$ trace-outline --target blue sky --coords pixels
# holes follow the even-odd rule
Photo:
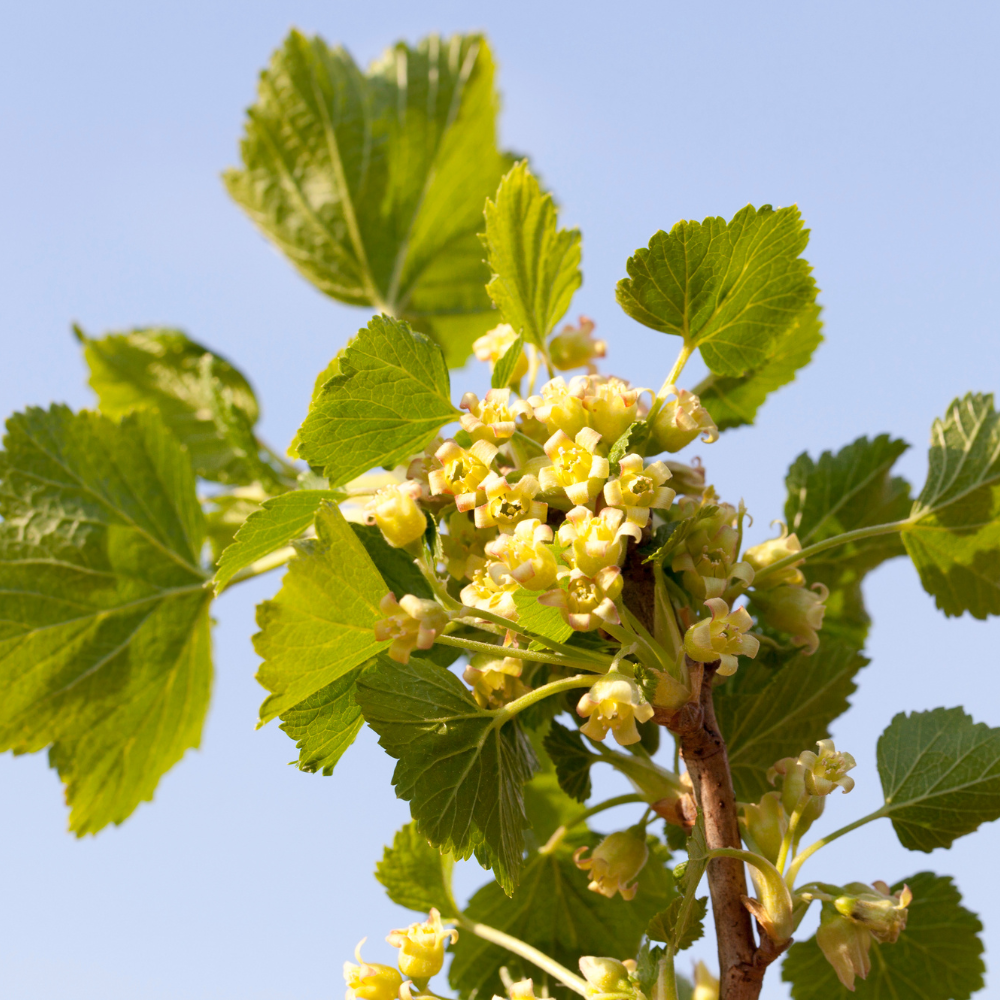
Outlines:
[[[157,323],[179,326],[239,364],[258,388],[266,438],[284,446],[300,423],[314,376],[367,318],[313,291],[263,240],[223,191],[218,174],[234,161],[244,108],[253,100],[256,74],[292,24],[346,45],[362,64],[399,37],[414,40],[431,31],[486,30],[499,60],[503,143],[527,154],[560,201],[563,221],[583,229],[585,283],[571,309],[592,316],[610,345],[609,369],[640,384],[659,385],[676,345],[628,320],[613,301],[628,253],[679,219],[732,214],[746,203],[798,204],[814,234],[807,254],[822,290],[827,339],[812,366],[763,410],[757,427],[730,433],[701,455],[724,498],[746,498],[760,539],[782,508],[784,471],[798,453],[839,447],[864,433],[892,432],[913,444],[900,466],[916,485],[923,481],[930,423],[958,393],[1000,390],[998,246],[998,7],[985,3],[504,3],[465,2],[74,4],[9,4],[1,15],[0,110],[6,151],[0,161],[0,337],[0,411],[57,400],[84,407],[92,400],[68,325],[75,320],[91,333]],[[389,787],[391,763],[366,732],[329,779],[289,768],[295,747],[275,726],[253,730],[262,691],[254,682],[253,605],[278,588],[274,576],[238,588],[217,603],[215,695],[201,751],[188,755],[128,823],[81,842],[68,835],[59,784],[43,758],[0,758],[4,903],[0,920],[0,994],[11,1000],[310,1000],[341,995],[341,964],[365,934],[371,959],[391,957],[383,935],[411,917],[387,901],[369,874],[386,840],[408,815]],[[833,727],[838,744],[858,757],[858,789],[831,803],[818,831],[834,829],[879,804],[874,743],[895,712],[964,704],[977,720],[1000,726],[1000,623],[943,619],[902,559],[875,572],[866,589],[874,627],[854,709]],[[884,820],[818,855],[814,875],[832,881],[895,879],[926,869],[953,875],[995,943],[1000,922],[995,860],[1000,828],[994,824],[930,857],[905,852]],[[772,975],[764,996],[785,997],[785,987]],[[482,874],[469,869],[460,878],[471,889]],[[710,956],[708,939],[690,953]]]

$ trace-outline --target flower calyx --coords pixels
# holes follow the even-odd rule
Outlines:
[[[540,394],[530,396],[527,401],[533,412],[534,419],[544,426],[550,436],[560,429],[571,439],[588,425],[588,415],[579,396],[572,391],[562,376],[557,376],[541,386]]]
[[[711,612],[711,617],[695,623],[686,632],[684,638],[684,650],[691,659],[704,663],[719,661],[718,674],[728,676],[737,671],[739,654],[755,658],[759,648],[759,639],[748,633],[754,622],[743,606],[731,612],[728,604],[720,598],[710,598],[704,602]]]
[[[841,983],[850,991],[855,991],[855,977],[866,979],[871,969],[870,952],[872,936],[869,930],[839,913],[830,903],[823,903],[820,924],[815,936],[816,942],[824,956],[834,969]]]
[[[604,498],[609,507],[623,509],[629,522],[643,528],[648,523],[652,509],[666,510],[671,506],[676,496],[675,490],[663,485],[672,475],[665,462],[657,461],[645,467],[642,457],[637,454],[628,454],[619,462],[620,472],[617,477],[607,482],[604,487]]]
[[[715,443],[719,436],[718,429],[708,410],[703,407],[699,397],[687,390],[668,385],[666,392],[676,397],[664,404],[653,419],[652,434],[657,451],[678,452],[690,443],[700,434],[705,444]]]
[[[631,387],[628,382],[616,377],[604,377],[592,375],[575,377],[570,384],[571,391],[582,397],[583,406],[587,412],[589,425],[600,433],[605,441],[614,443],[640,416],[639,396],[649,390]]]
[[[817,742],[819,753],[804,750],[799,756],[798,761],[804,768],[804,785],[807,792],[814,796],[827,796],[840,786],[846,794],[855,787],[855,780],[846,774],[856,766],[856,761],[850,753],[836,751],[834,740],[825,739]]]
[[[558,430],[545,442],[544,451],[552,464],[539,470],[538,477],[542,489],[547,492],[564,491],[569,500],[575,505],[589,505],[597,496],[610,472],[609,460],[597,454],[597,447],[601,439],[600,433],[590,427],[584,427],[571,439],[563,430]]]
[[[587,632],[600,628],[606,623],[620,625],[620,618],[614,602],[622,592],[623,582],[620,566],[608,566],[591,576],[578,569],[560,571],[560,577],[565,583],[565,588],[554,589],[539,596],[538,601],[544,605],[557,608],[566,623],[575,631]]]
[[[618,744],[624,746],[640,742],[640,737],[635,722],[644,722],[652,718],[654,711],[652,706],[644,699],[636,682],[625,674],[612,670],[597,679],[590,689],[580,699],[577,706],[577,713],[588,721],[579,730],[585,735],[598,742],[603,741],[610,730]]]
[[[533,983],[532,979],[528,978],[509,984],[508,991],[510,1000],[536,1000],[533,989]],[[507,998],[494,995],[493,1000],[507,1000]]]
[[[391,966],[375,963],[365,963],[361,955],[361,947],[366,939],[362,939],[355,948],[355,957],[358,964],[344,962],[344,976],[347,987],[344,1000],[397,1000],[403,980],[399,971]]]
[[[796,831],[796,840],[800,839],[823,813],[826,800],[823,796],[813,796],[807,791],[805,779],[806,766],[799,758],[789,757],[778,761],[767,771],[767,779],[772,784],[781,779],[781,802],[785,813],[788,817],[796,808],[800,808],[800,816]],[[806,804],[801,806],[804,799]]]
[[[586,1000],[645,1000],[636,976],[636,964],[634,960],[619,961],[612,958],[589,956],[582,956],[579,961],[579,968],[587,984]]]
[[[762,856],[741,852],[748,866],[757,894],[757,898],[742,897],[743,905],[752,914],[774,944],[781,946],[791,939],[795,926],[791,893],[782,876],[774,865]]]
[[[586,366],[591,373],[595,373],[597,369],[593,362],[595,358],[605,358],[607,348],[606,342],[593,337],[595,323],[587,317],[580,315],[577,328],[568,324],[557,334],[550,339],[548,345],[549,355],[553,365],[558,371],[566,371]]]
[[[454,943],[458,937],[458,931],[453,928],[444,928],[439,911],[431,907],[427,921],[411,924],[406,928],[391,931],[385,940],[391,945],[400,949],[398,960],[399,969],[407,978],[425,981],[439,972],[443,965],[446,942]]]
[[[411,480],[399,485],[389,485],[378,490],[364,507],[366,524],[378,526],[389,545],[395,548],[403,548],[419,540],[427,529],[427,518],[416,502],[422,495],[422,488],[419,483]]]
[[[819,646],[819,638],[817,632],[822,626],[826,608],[824,603],[829,595],[829,589],[824,584],[817,582],[810,588],[787,584],[768,589],[756,589],[750,594],[754,605],[768,625],[790,635],[794,645],[804,647],[803,652],[807,655],[813,654]]]
[[[638,542],[641,538],[641,530],[631,523],[623,523],[624,515],[621,510],[613,507],[606,507],[596,516],[588,507],[578,506],[570,510],[559,529],[559,539],[563,549],[562,557],[572,568],[577,569],[589,576],[594,576],[601,570],[607,567],[621,566],[625,560],[627,538],[631,537]]]
[[[589,872],[591,880],[587,888],[610,899],[619,892],[624,900],[633,900],[638,889],[637,877],[649,858],[644,824],[634,827],[608,835],[593,851],[590,857],[584,857],[590,848],[586,846],[579,847],[573,854],[573,861],[579,869]]]
[[[781,794],[777,791],[764,793],[758,804],[747,803],[743,805],[738,821],[742,837],[753,851],[761,855],[773,864],[777,862],[782,840],[788,828],[788,817],[782,805]]]
[[[870,886],[862,883],[852,883],[844,887],[844,894],[834,899],[832,904],[839,914],[866,928],[875,940],[881,943],[895,943],[906,926],[909,906],[913,899],[913,893],[906,884],[896,895],[892,893],[889,886],[884,881],[875,881]]]
[[[528,689],[520,680],[524,661],[514,657],[493,656],[487,653],[479,653],[472,656],[468,665],[463,673],[463,679],[470,685],[475,700],[482,708],[495,709],[526,693]]]
[[[681,574],[683,586],[693,597],[700,599],[726,597],[731,601],[732,597],[753,582],[754,572],[749,563],[737,560],[740,541],[739,519],[743,511],[724,503],[718,504],[705,504],[701,511],[695,510],[691,516],[697,519],[693,528],[683,539],[672,560],[671,571]],[[681,509],[696,506],[689,501]]]
[[[380,602],[380,608],[387,617],[374,623],[375,636],[378,641],[393,640],[386,651],[389,658],[404,664],[408,662],[413,649],[429,650],[437,637],[454,616],[434,601],[419,598],[411,594],[404,595],[398,602],[391,592],[384,596]]]

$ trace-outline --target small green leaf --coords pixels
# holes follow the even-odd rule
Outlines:
[[[990,394],[970,394],[952,403],[943,419],[933,423],[927,483],[911,510],[912,523],[903,534],[903,541],[919,573],[924,589],[935,597],[937,606],[948,616],[957,616],[967,611],[977,618],[1000,614],[1000,420]]]
[[[708,375],[694,390],[721,431],[753,423],[760,407],[771,393],[794,380],[797,372],[811,361],[813,353],[822,341],[821,306],[811,302],[806,308],[775,341],[770,356],[762,366],[740,377]]]
[[[448,671],[414,658],[407,664],[377,665],[358,681],[358,698],[366,721],[379,736],[379,744],[398,761],[392,779],[398,796],[411,803],[411,812],[420,830],[436,846],[465,858],[474,849],[489,860],[499,883],[510,893],[517,883],[523,847],[524,808],[522,788],[537,765],[531,747],[516,720],[497,726],[494,713],[481,709],[458,679]],[[485,843],[485,852],[481,851],[479,836]]]
[[[579,733],[553,722],[544,742],[544,747],[554,764],[559,785],[565,793],[580,803],[585,803],[591,794],[590,767],[601,758],[587,750]]]
[[[397,314],[449,346],[449,363],[462,365],[474,340],[495,318],[484,286],[489,277],[479,240],[484,200],[494,192],[510,161],[496,147],[497,96],[493,84],[493,64],[488,45],[482,36],[429,37],[412,47],[399,42],[363,73],[347,52],[293,30],[261,76],[257,102],[249,111],[241,151],[244,168],[227,171],[225,179],[230,194],[307,279],[336,300]]]
[[[514,601],[518,611],[517,625],[533,633],[558,642],[565,642],[574,632],[563,618],[558,609],[539,603],[537,599],[538,594],[521,588],[514,595]]]
[[[524,334],[519,334],[516,340],[510,344],[504,353],[496,363],[492,375],[491,384],[492,388],[505,388],[510,384],[524,348]]]
[[[688,345],[699,347],[710,370],[717,375],[738,377],[764,368],[774,355],[779,340],[815,299],[817,292],[809,264],[800,257],[809,239],[797,207],[775,209],[765,204],[759,210],[747,205],[727,224],[723,218],[706,218],[702,223],[681,221],[668,233],[659,231],[626,262],[628,277],[618,282],[616,299],[629,316],[652,329],[681,336]]]
[[[416,911],[426,913],[434,906],[445,919],[457,916],[457,908],[453,900],[451,887],[454,862],[453,856],[434,847],[419,833],[416,822],[410,822],[395,833],[392,847],[386,847],[382,858],[377,864],[375,877],[385,888],[390,899],[397,904]]]
[[[931,711],[896,715],[878,741],[878,766],[886,802],[882,813],[890,817],[901,843],[909,849],[929,852],[938,847],[950,847],[954,839],[972,832],[981,824],[1000,818],[1000,728],[991,728],[983,723],[974,724],[971,717],[959,708],[949,709],[939,708]]]
[[[216,594],[220,593],[238,572],[263,557],[287,545],[313,523],[316,511],[322,501],[340,502],[346,494],[325,490],[297,490],[267,500],[251,514],[235,534],[232,544],[226,548],[219,562],[214,580]]]
[[[829,737],[829,724],[849,707],[848,698],[856,690],[855,675],[868,661],[853,648],[842,642],[824,637],[817,652],[811,656],[799,652],[776,667],[768,666],[762,658],[741,664],[739,672],[713,692],[716,713],[721,731],[726,739],[734,786],[738,800],[754,802],[773,787],[766,780],[766,772],[778,759],[812,749],[817,741]]]
[[[315,517],[317,541],[302,544],[301,555],[290,563],[277,596],[257,606],[257,623],[262,630],[254,636],[254,647],[263,660],[256,678],[270,693],[259,710],[261,724],[287,712],[355,667],[364,663],[389,644],[375,640],[374,622],[384,617],[378,605],[388,589],[361,542],[336,506],[323,501]]]
[[[964,1000],[984,987],[983,945],[978,936],[983,927],[976,915],[961,905],[961,897],[949,877],[922,872],[894,885],[891,892],[898,893],[906,883],[914,893],[906,927],[895,944],[880,944],[873,941],[871,947],[871,972],[866,980],[856,980],[854,993],[843,987],[813,938],[791,946],[782,968],[782,979],[792,984],[793,1000]]]
[[[257,400],[246,378],[228,362],[175,329],[149,328],[92,339],[75,327],[90,371],[90,384],[98,397],[101,411],[111,417],[121,417],[137,407],[157,409],[170,429],[187,448],[196,474],[204,479],[240,486],[260,480],[267,488],[279,485],[276,471],[261,460],[253,429],[259,415]]]
[[[644,453],[649,431],[648,423],[642,419],[631,424],[615,442],[610,449],[608,457],[612,475],[620,474],[619,462],[631,451],[636,451],[640,454]]]
[[[294,741],[300,753],[297,765],[301,771],[314,772],[320,771],[327,776],[331,775],[336,764],[355,739],[363,724],[363,717],[355,697],[357,680],[367,663],[352,669],[282,714],[281,729]]]
[[[351,529],[365,549],[383,580],[387,591],[391,591],[398,599],[407,594],[412,594],[423,599],[432,599],[433,595],[430,586],[417,568],[412,557],[403,550],[390,546],[377,527],[351,523]],[[437,647],[443,651],[447,647]]]
[[[704,920],[707,914],[708,897],[701,897],[692,901],[691,909],[684,920],[682,926],[677,926],[681,920],[684,900],[679,896],[663,911],[655,916],[648,925],[646,934],[652,940],[670,943],[677,939],[674,948],[675,953],[688,949],[704,935]]]
[[[199,741],[211,690],[210,593],[198,561],[206,533],[189,459],[155,410],[137,411],[120,422],[90,411],[75,414],[63,405],[46,410],[32,408],[9,419],[0,460],[0,684],[0,749],[24,753],[50,747],[50,759],[66,786],[71,829],[81,836],[124,821],[142,801],[151,799],[162,775]]]
[[[312,404],[297,437],[297,453],[312,466],[321,468],[333,486],[343,484],[378,465],[390,467],[421,451],[445,424],[457,419],[460,413],[451,403],[449,375],[441,349],[425,335],[412,331],[408,325],[384,316],[375,316],[348,345],[340,360],[340,373],[329,380]]]
[[[557,211],[551,195],[543,192],[524,160],[503,177],[493,202],[488,200],[485,207],[486,227],[484,239],[492,275],[486,290],[500,311],[502,318],[527,340],[542,348],[547,336],[566,312],[574,293],[582,284],[580,237],[579,230],[557,230]]]
[[[617,896],[611,900],[587,889],[588,877],[573,864],[572,851],[583,843],[594,848],[601,838],[586,832],[568,839],[547,855],[534,855],[526,866],[519,889],[508,899],[496,884],[485,885],[474,894],[465,913],[471,919],[492,926],[525,941],[570,968],[576,968],[580,955],[608,955],[623,958],[635,956],[650,917],[667,906],[676,893],[674,882],[664,865],[669,855],[663,845],[650,840],[650,858],[640,874],[636,898],[629,903]],[[503,993],[498,970],[506,964],[515,980],[523,976],[540,976],[539,971],[500,948],[470,934],[462,934],[457,944],[449,978],[452,987],[467,996],[475,989],[479,997]]]

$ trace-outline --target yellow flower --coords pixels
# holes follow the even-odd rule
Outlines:
[[[539,479],[542,489],[548,492],[563,489],[571,502],[576,505],[587,505],[596,498],[609,474],[610,468],[608,460],[595,452],[602,435],[592,428],[585,427],[576,434],[575,439],[571,439],[562,430],[557,430],[544,445],[544,451],[553,464],[540,470]]]
[[[518,614],[513,595],[521,586],[510,577],[509,571],[503,563],[494,562],[474,571],[472,578],[472,582],[462,589],[460,597],[465,606],[490,612],[513,621],[517,620]]]
[[[480,653],[472,656],[463,674],[463,679],[470,685],[477,703],[484,708],[497,707],[527,691],[523,684],[519,682],[524,662],[514,657],[495,657],[485,653]],[[502,647],[498,647],[498,652],[502,651]]]
[[[410,481],[398,486],[392,485],[379,489],[365,506],[366,523],[377,525],[388,543],[398,549],[420,539],[427,528],[426,516],[416,503],[422,492],[420,484]]]
[[[664,404],[653,419],[653,439],[656,449],[669,452],[678,452],[702,433],[704,443],[712,443],[718,439],[718,429],[711,416],[702,405],[698,396],[686,390],[671,386],[666,389],[676,398]]]
[[[478,360],[490,363],[491,371],[510,346],[517,340],[518,334],[510,324],[500,324],[473,342],[473,352]],[[510,379],[511,384],[518,382],[527,373],[529,362],[523,349]]]
[[[644,826],[642,829],[632,828],[614,833],[604,838],[589,858],[583,857],[590,848],[581,845],[574,853],[573,860],[578,868],[590,872],[591,878],[588,889],[610,898],[619,892],[624,900],[634,899],[638,888],[637,877],[649,857]]]
[[[529,590],[547,590],[556,582],[558,567],[550,547],[553,537],[552,529],[535,518],[518,522],[511,534],[502,534],[485,546],[487,554],[505,564],[512,579]]]
[[[854,779],[848,776],[846,772],[856,767],[856,761],[850,753],[836,751],[834,741],[828,738],[817,742],[820,751],[818,755],[811,751],[803,751],[797,760],[803,765],[805,790],[816,797],[831,794],[839,785],[846,794],[853,789],[855,784]]]
[[[681,573],[684,587],[693,596],[701,599],[722,597],[730,586],[733,577],[745,586],[753,582],[753,568],[745,561],[736,562],[739,543],[739,532],[736,526],[738,511],[729,504],[711,504],[716,511],[709,516],[700,516],[696,510],[692,516],[700,517],[697,527],[684,539],[682,547],[673,558],[671,568],[674,573]]]
[[[719,1000],[720,983],[712,974],[703,961],[699,960],[695,965],[694,976],[694,989],[691,1000]]]
[[[457,509],[464,512],[473,509],[483,496],[481,485],[490,474],[490,466],[497,453],[497,448],[485,440],[476,441],[468,450],[461,447],[453,440],[447,440],[435,451],[434,456],[441,465],[440,469],[432,469],[428,474],[428,482],[432,495],[454,495]]]
[[[572,508],[559,528],[559,540],[564,549],[562,557],[571,566],[592,577],[605,567],[622,565],[625,559],[627,538],[631,537],[637,541],[641,540],[641,530],[631,523],[623,523],[623,512],[613,507],[605,507],[599,515],[595,515],[586,507],[579,506]]]
[[[460,418],[461,426],[476,440],[484,439],[489,440],[505,441],[513,435],[516,429],[516,415],[522,408],[531,410],[525,403],[522,407],[510,406],[511,389],[507,388],[489,390],[481,402],[473,392],[465,392],[459,406],[469,412]]]
[[[726,602],[720,598],[710,598],[704,602],[711,612],[711,616],[690,627],[684,636],[684,648],[690,658],[700,662],[721,661],[717,673],[725,677],[734,673],[738,667],[738,655],[744,655],[754,658],[759,650],[759,641],[755,636],[747,634],[754,622],[743,606],[731,612]]]
[[[474,509],[476,528],[497,527],[503,535],[512,533],[519,522],[529,519],[545,520],[548,510],[548,504],[534,499],[540,488],[539,480],[529,474],[523,475],[512,487],[504,477],[492,473],[483,484],[487,501]]]
[[[586,1000],[645,1000],[644,995],[639,988],[635,974],[636,964],[634,960],[623,962],[608,957],[583,956],[579,961],[579,968],[587,983]]]
[[[830,594],[828,589],[823,583],[815,583],[808,589],[800,586],[782,585],[772,589],[756,590],[751,595],[754,606],[769,625],[790,635],[793,645],[804,647],[803,653],[810,655],[820,646],[817,632],[822,626],[826,609],[824,603]]]
[[[620,567],[613,566],[600,569],[592,578],[577,568],[567,573],[565,569],[560,576],[568,582],[565,589],[555,589],[539,596],[538,601],[544,605],[558,608],[565,622],[576,631],[593,631],[605,623],[620,624],[620,620],[614,601],[621,593],[623,586]]]
[[[407,594],[398,603],[393,594],[389,593],[380,601],[380,609],[389,617],[375,622],[374,631],[377,641],[394,640],[386,652],[393,659],[404,664],[408,663],[411,652],[416,648],[426,650],[432,646],[437,636],[453,617],[434,601],[421,599]]]
[[[455,511],[448,516],[446,523],[447,530],[439,535],[446,568],[449,574],[457,580],[471,578],[474,572],[486,565],[485,546],[496,534],[496,528],[477,528],[467,513]]]
[[[388,943],[400,949],[398,964],[401,972],[408,978],[416,980],[425,980],[437,974],[443,965],[446,940],[455,943],[458,937],[457,930],[442,926],[439,910],[431,907],[427,921],[410,925],[406,928],[391,931],[386,939]]]
[[[610,728],[617,743],[623,746],[633,744],[641,740],[635,723],[648,721],[653,715],[653,707],[643,699],[637,684],[634,680],[616,671],[610,671],[597,680],[577,704],[577,713],[588,720],[579,730],[585,735],[597,741],[602,741]]]
[[[533,409],[534,418],[545,426],[550,435],[560,430],[571,438],[588,425],[588,415],[580,398],[572,393],[560,375],[541,386],[540,394],[531,396],[527,401]]]
[[[511,984],[508,988],[510,1000],[536,1000],[533,990],[533,981],[530,979],[525,979]],[[507,998],[494,995],[493,1000],[507,1000]]]
[[[786,525],[782,524],[782,533],[780,537],[766,541],[745,551],[743,557],[752,567],[757,572],[790,555],[800,552],[802,547],[796,533],[789,534]],[[796,567],[803,561],[799,561],[767,577],[763,585],[766,590],[782,584],[803,585],[806,579]]]
[[[641,527],[648,524],[651,509],[669,509],[676,495],[675,491],[663,485],[671,475],[665,463],[658,461],[644,467],[643,458],[637,454],[629,454],[620,460],[620,476],[609,481],[604,488],[605,500],[609,507],[623,508],[629,521]]]
[[[805,778],[806,768],[799,758],[787,757],[778,761],[767,772],[768,781],[773,785],[777,777],[781,776],[781,801],[785,813],[789,817],[807,793]],[[796,832],[796,840],[801,839],[812,825],[823,813],[825,806],[825,796],[807,798],[807,804],[802,810]]]
[[[584,407],[589,416],[589,424],[602,435],[605,441],[613,444],[639,416],[639,395],[650,390],[630,387],[629,383],[616,377],[594,376],[579,376],[570,383],[570,389],[577,395],[581,395]]]
[[[561,372],[587,365],[589,371],[597,371],[593,363],[593,358],[603,358],[606,354],[606,341],[594,339],[592,335],[596,325],[588,317],[580,315],[578,328],[568,324],[549,341],[549,353],[553,366]]]
[[[344,976],[347,986],[344,1000],[397,1000],[402,982],[402,977],[397,969],[381,964],[363,962],[360,951],[364,938],[355,949],[355,954],[358,964],[344,962]]]
[[[834,969],[841,983],[852,992],[855,988],[855,976],[866,979],[871,967],[869,954],[872,938],[868,929],[843,916],[831,905],[823,903],[820,925],[815,935],[816,941],[824,956]]]

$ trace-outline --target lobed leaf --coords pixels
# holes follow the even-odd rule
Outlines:
[[[494,63],[485,39],[478,35],[426,38],[414,47],[398,43],[363,73],[343,48],[331,49],[321,40],[292,31],[261,77],[256,104],[249,111],[241,150],[243,166],[224,175],[230,194],[309,281],[338,301],[384,310],[410,321],[449,346],[449,364],[462,365],[471,348],[471,341],[493,324],[495,315],[484,287],[488,277],[478,237],[485,198],[493,193],[510,161],[496,149],[496,120],[499,101],[493,86]]]
[[[963,710],[938,708],[931,711],[897,715],[879,738],[877,751],[879,772],[885,797],[884,814],[890,817],[900,842],[909,849],[929,852],[938,847],[950,847],[954,840],[976,830],[980,824],[1000,818],[1000,728],[991,728],[982,723],[975,724]]]
[[[71,827],[79,836],[125,820],[141,802],[151,799],[161,776],[199,741],[211,689],[210,594],[198,561],[206,532],[189,459],[155,410],[138,411],[119,421],[91,412],[75,413],[58,404],[45,411],[34,407],[9,419],[0,462],[0,618],[0,749],[23,753],[50,747],[50,760],[65,784]]]
[[[778,341],[815,299],[817,292],[808,263],[800,257],[809,240],[796,207],[775,210],[767,204],[758,209],[748,205],[727,224],[723,218],[706,218],[702,223],[681,221],[668,233],[659,231],[626,262],[628,277],[618,282],[616,299],[629,316],[652,329],[681,336],[688,345],[699,347],[709,369],[716,375],[739,377],[764,368],[774,354]]]
[[[646,935],[650,939],[672,944],[675,953],[688,949],[704,935],[704,923],[708,908],[708,896],[693,899],[690,910],[686,915],[684,911],[684,900],[681,896],[673,900],[667,908],[652,919],[647,927]]]
[[[977,618],[1000,614],[1000,420],[990,394],[970,394],[952,403],[943,419],[934,421],[927,482],[913,506],[910,523],[902,540],[920,575],[925,590],[935,597],[936,604],[946,615],[957,616],[967,611]]]
[[[550,729],[544,740],[544,747],[554,764],[559,785],[565,793],[578,802],[583,803],[590,797],[592,788],[591,784],[590,767],[601,759],[586,748],[578,731],[572,731],[556,722],[552,722]]]
[[[436,846],[465,858],[474,848],[483,863],[489,862],[500,885],[509,893],[517,884],[523,848],[524,807],[523,786],[537,766],[532,749],[516,720],[497,725],[496,713],[482,710],[454,674],[414,657],[407,665],[378,663],[359,680],[357,697],[366,721],[379,736],[379,744],[398,761],[392,778],[398,797],[411,802],[411,812],[421,832]]]
[[[523,352],[524,342],[524,335],[520,334],[509,346],[495,364],[491,379],[491,388],[504,388],[510,385],[516,368]]]
[[[792,945],[782,967],[782,979],[792,984],[792,1000],[879,1000],[890,997],[894,1000],[966,1000],[984,986],[983,946],[978,936],[983,927],[977,916],[961,905],[961,897],[949,877],[923,872],[905,880],[914,894],[906,927],[895,944],[881,944],[873,941],[871,947],[871,972],[866,980],[856,980],[853,994],[841,984],[813,938]],[[901,891],[904,881],[892,886],[893,894]]]
[[[375,877],[385,888],[390,899],[397,904],[425,914],[434,906],[445,919],[457,915],[458,909],[453,898],[451,886],[454,858],[434,847],[419,833],[416,822],[410,822],[396,832],[391,847],[386,847],[382,858],[376,866]]]
[[[486,290],[503,317],[519,334],[539,347],[543,347],[545,339],[566,312],[574,293],[582,285],[580,237],[579,230],[557,230],[557,211],[550,194],[542,192],[537,180],[528,169],[527,161],[521,161],[502,178],[494,200],[486,201],[484,242],[492,275]]]
[[[328,380],[314,401],[296,439],[298,455],[314,467],[321,468],[332,485],[341,485],[378,465],[391,467],[422,451],[444,425],[461,416],[450,400],[450,380],[442,351],[432,340],[403,323],[385,316],[374,316],[345,349],[339,360],[339,373]]]

